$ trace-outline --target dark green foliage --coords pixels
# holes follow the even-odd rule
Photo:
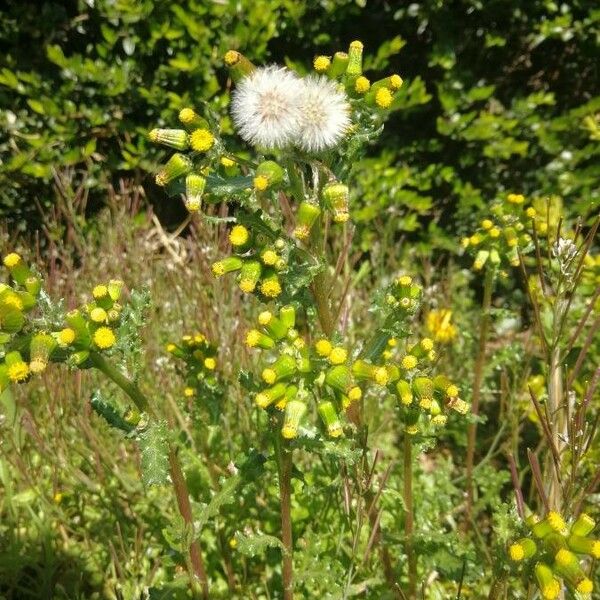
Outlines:
[[[599,153],[597,40],[600,12],[590,0],[561,4],[549,0],[498,2],[426,0],[412,3],[331,1],[319,3],[278,0],[229,2],[134,0],[59,3],[45,0],[33,15],[26,4],[14,3],[0,15],[0,104],[5,134],[0,140],[0,213],[22,223],[22,217],[54,202],[52,170],[65,171],[73,179],[70,194],[96,207],[106,186],[123,176],[143,178],[159,158],[143,136],[150,126],[163,123],[185,104],[198,105],[200,97],[224,117],[226,76],[221,57],[229,47],[240,48],[253,60],[273,59],[303,70],[314,52],[330,53],[356,37],[364,40],[369,56],[365,65],[372,79],[385,69],[399,72],[406,81],[394,106],[400,110],[387,126],[377,154],[381,159],[358,162],[359,185],[354,194],[357,221],[382,224],[394,217],[386,235],[393,241],[395,231],[418,232],[431,216],[444,227],[457,214],[465,220],[503,190],[564,195],[572,207],[585,213],[598,201]],[[448,245],[441,229],[433,227],[434,245]],[[361,228],[365,249],[374,241],[372,228]],[[229,130],[228,120],[222,121],[225,135]]]

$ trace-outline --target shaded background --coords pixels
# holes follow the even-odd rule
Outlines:
[[[161,156],[144,138],[149,127],[172,123],[179,108],[205,98],[225,116],[227,75],[221,58],[228,48],[237,48],[256,61],[286,62],[302,71],[315,55],[343,49],[356,37],[364,41],[370,79],[393,70],[405,78],[402,107],[391,119],[373,157],[357,166],[359,173],[354,217],[360,223],[393,221],[395,231],[417,232],[426,225],[440,244],[447,242],[442,229],[468,227],[470,216],[495,196],[507,190],[562,195],[577,212],[586,213],[598,202],[600,90],[598,50],[600,10],[593,0],[560,3],[549,0],[497,1],[470,0],[406,2],[327,0],[185,0],[178,2],[155,0],[54,1],[9,3],[0,15],[0,216],[23,229],[39,226],[39,213],[54,204],[58,193],[85,202],[89,215],[105,202],[107,188],[124,178],[143,183],[152,201],[163,200],[146,178]],[[446,216],[458,213],[462,226]],[[363,245],[369,245],[369,235],[363,231]]]

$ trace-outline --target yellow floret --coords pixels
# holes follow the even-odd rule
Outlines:
[[[212,133],[204,128],[194,130],[190,137],[190,143],[193,150],[200,152],[206,152],[211,149],[214,144],[215,139]]]
[[[209,370],[214,370],[216,367],[216,361],[213,357],[209,357],[204,360],[204,367]]]
[[[260,287],[262,294],[273,299],[281,294],[282,290],[280,283],[276,280],[272,279],[268,279],[263,281]]]
[[[97,329],[93,336],[93,340],[96,346],[101,349],[107,349],[113,346],[116,342],[116,338],[114,332],[109,328],[104,326]]]
[[[182,109],[179,113],[179,119],[183,124],[187,124],[192,122],[196,118],[196,114],[194,110],[188,107]]]
[[[259,331],[258,331],[254,329],[252,330],[251,330],[247,333],[245,342],[247,346],[251,348],[255,347],[258,343],[260,339],[261,335]]]
[[[241,279],[239,283],[239,288],[245,293],[250,293],[254,291],[256,287],[256,283],[254,280],[250,279]]]
[[[261,375],[263,379],[267,384],[272,385],[276,380],[277,376],[274,370],[270,368],[266,368],[262,371]]]
[[[193,397],[195,394],[195,389],[190,387],[186,387],[183,392],[185,397]]]
[[[397,74],[393,74],[390,78],[390,86],[392,90],[397,91],[402,86],[403,82],[402,78]]]
[[[548,522],[554,531],[561,533],[566,527],[565,521],[561,515],[554,511],[552,511],[547,514]]]
[[[509,548],[509,553],[510,559],[516,562],[523,560],[525,553],[522,545],[518,543],[513,543]]]
[[[325,339],[321,339],[316,342],[315,347],[316,351],[319,355],[323,357],[327,357],[330,355],[333,348],[331,343]]]
[[[278,261],[279,257],[278,257],[277,253],[272,250],[265,250],[262,254],[261,258],[264,264],[270,266],[275,265]]]
[[[455,398],[458,397],[459,391],[458,387],[456,385],[452,384],[451,386],[450,384],[446,390],[446,395],[451,398]]]
[[[329,57],[325,56],[318,56],[313,60],[313,65],[314,69],[318,72],[322,72],[326,71],[329,67],[331,63]]]
[[[362,396],[362,391],[360,387],[356,386],[353,386],[348,392],[348,397],[351,401],[355,401],[359,400]]]
[[[545,586],[542,590],[542,596],[544,600],[556,600],[560,593],[560,584],[555,580]]]
[[[432,350],[434,346],[433,340],[429,338],[423,338],[420,343],[421,347],[424,351],[428,352]]]
[[[384,88],[380,88],[377,92],[375,97],[375,101],[378,107],[385,109],[389,108],[391,106],[393,98],[391,91],[385,87]]]
[[[416,367],[418,362],[416,357],[412,355],[406,355],[402,360],[401,364],[403,368],[408,369],[412,369]]]
[[[234,246],[242,246],[247,243],[249,237],[249,233],[246,227],[242,225],[235,225],[231,230],[229,236],[230,243]]]
[[[537,214],[537,211],[532,207],[528,207],[525,211],[526,216],[530,218],[534,218]]]
[[[58,334],[58,341],[59,345],[63,346],[67,346],[73,343],[75,339],[76,335],[73,329],[68,327],[61,330]]]
[[[492,228],[493,226],[493,222],[489,219],[484,219],[481,223],[482,228],[486,230],[488,230]]]
[[[590,579],[586,578],[584,578],[576,587],[577,591],[581,594],[590,594],[593,590],[594,588],[593,583]]]
[[[103,298],[108,295],[108,289],[106,285],[98,285],[96,286],[95,286],[92,292],[93,297],[97,299]]]
[[[230,50],[225,53],[224,60],[226,65],[231,66],[235,64],[239,59],[240,53],[234,50]]]
[[[9,366],[7,374],[9,378],[12,382],[20,382],[26,380],[30,372],[29,366],[25,362],[21,361],[13,364]]]
[[[406,275],[398,278],[398,284],[402,286],[407,286],[411,284],[412,283],[412,279],[410,276],[406,276]]]
[[[369,90],[370,86],[370,82],[365,76],[360,76],[356,79],[354,87],[355,91],[359,94],[364,94]]]
[[[375,381],[378,385],[385,386],[389,381],[389,373],[385,367],[377,367],[374,372],[374,377]]]
[[[347,359],[347,352],[344,348],[340,347],[334,347],[328,357],[331,364],[335,365],[339,365],[344,363]]]
[[[97,323],[101,323],[107,321],[107,314],[105,310],[100,307],[94,307],[90,312],[90,317],[93,322]]]
[[[253,182],[254,188],[259,191],[264,191],[268,188],[269,184],[269,182],[268,178],[263,175],[259,175],[255,177],[254,176]]]
[[[18,265],[21,261],[22,260],[19,254],[15,253],[11,253],[7,255],[6,255],[3,260],[3,264],[8,268],[12,268]]]
[[[235,165],[235,161],[227,157],[224,156],[220,158],[220,163],[223,167],[228,168],[232,167]]]

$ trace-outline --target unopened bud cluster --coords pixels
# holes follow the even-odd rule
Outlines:
[[[508,548],[508,556],[513,563],[533,565],[533,572],[543,600],[554,600],[559,597],[564,585],[580,597],[589,597],[594,588],[593,583],[586,573],[581,563],[582,557],[594,560],[600,559],[600,541],[589,536],[595,527],[595,522],[589,515],[581,514],[569,527],[560,513],[551,511],[542,519],[534,515],[527,518],[526,523],[530,530],[530,535],[514,541]]]
[[[122,282],[114,280],[97,286],[92,291],[93,300],[79,309],[72,310],[65,315],[64,326],[58,330],[54,328],[40,329],[30,317],[37,306],[42,287],[42,281],[16,252],[4,256],[3,264],[10,274],[9,283],[0,283],[0,392],[10,384],[26,382],[31,376],[43,373],[50,362],[64,362],[74,367],[88,367],[90,351],[106,351],[116,343],[115,327],[119,324],[122,308],[118,301],[121,293]]]
[[[474,256],[473,269],[480,272],[486,265],[492,268],[500,268],[506,264],[516,268],[519,264],[519,253],[524,254],[530,251],[533,247],[533,240],[530,234],[532,219],[534,223],[538,212],[531,206],[526,206],[526,201],[524,195],[510,193],[505,200],[494,204],[491,208],[491,215],[481,221],[479,228],[469,236],[462,238],[461,245]]]
[[[288,264],[289,247],[284,239],[276,237],[275,233],[265,226],[259,231],[253,231],[238,223],[229,231],[229,239],[232,249],[232,255],[213,263],[212,272],[215,277],[221,277],[229,273],[236,273],[239,288],[246,294],[256,293],[263,299],[267,301],[277,298],[282,292],[282,277],[287,270]]]
[[[216,388],[217,382],[216,372],[218,367],[216,346],[210,342],[204,334],[200,332],[192,334],[185,334],[178,342],[167,342],[166,347],[167,352],[172,356],[184,362],[183,374],[185,385],[183,392],[184,397],[190,398],[199,397],[207,388]]]

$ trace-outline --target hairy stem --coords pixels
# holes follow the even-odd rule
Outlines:
[[[412,458],[412,440],[411,436],[405,433],[404,435],[403,454],[403,494],[405,513],[405,548],[407,557],[408,569],[408,585],[407,596],[408,600],[416,600],[417,586],[417,559],[414,549],[414,515],[413,492],[412,485],[413,481]]]
[[[112,365],[101,355],[95,352],[90,352],[90,359],[94,366],[122,389],[131,399],[139,410],[152,416],[156,416],[147,398],[135,384],[121,373],[117,368]],[[179,511],[186,524],[193,525],[193,519],[187,484],[175,451],[171,446],[169,454],[170,473]],[[191,566],[190,576],[193,590],[196,591],[198,582],[200,583],[202,599],[207,600],[210,596],[206,572],[199,542],[196,540],[191,543],[189,550],[189,562]]]
[[[281,540],[283,545],[282,568],[283,596],[284,600],[293,600],[293,541],[291,511],[291,492],[292,456],[292,451],[284,448],[277,432],[274,433],[275,438],[274,443],[277,456],[279,480],[280,496],[281,528]]]
[[[564,411],[562,410],[563,390],[562,377],[561,354],[560,348],[558,342],[551,353],[548,392],[548,410],[550,418],[550,426],[552,439],[554,444],[558,451],[559,461],[562,454],[561,451],[564,444],[562,437],[565,432],[565,428]],[[550,479],[548,494],[549,505],[554,510],[560,511],[562,508],[562,499],[561,488],[558,476],[557,470],[552,464],[550,457],[547,471],[549,475]]]
[[[479,330],[478,350],[474,370],[471,411],[474,417],[478,417],[486,354],[486,349],[490,319],[490,313],[494,274],[493,269],[488,269],[485,276],[483,293],[482,312]],[[466,476],[466,510],[467,514],[466,523],[469,523],[472,517],[472,511],[474,498],[473,481],[473,473],[477,426],[477,421],[469,424],[467,431]]]

